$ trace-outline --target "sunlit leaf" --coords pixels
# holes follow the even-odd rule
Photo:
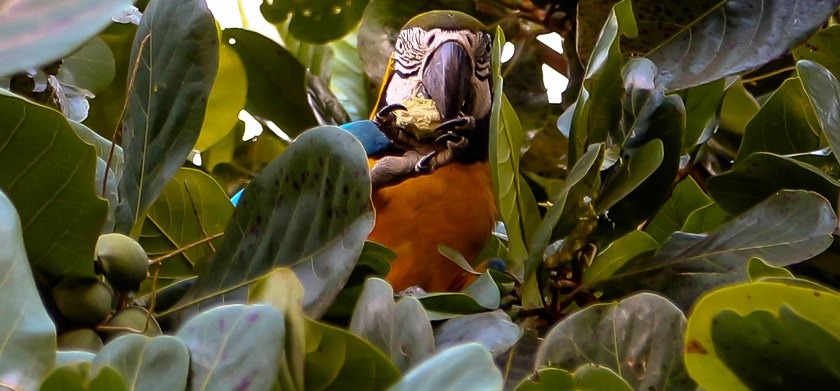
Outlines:
[[[831,146],[836,159],[840,162],[840,82],[829,70],[818,63],[807,60],[802,60],[797,63],[797,69],[805,94],[808,98],[815,113],[823,134]]]
[[[787,388],[786,385],[795,384],[818,389],[827,386],[824,382],[836,383],[840,377],[837,349],[840,344],[840,331],[834,312],[824,310],[840,306],[840,295],[823,289],[792,285],[788,283],[768,281],[737,285],[716,290],[701,298],[692,310],[685,336],[686,365],[693,378],[705,389],[748,389]]]
[[[688,177],[680,182],[674,189],[670,196],[647,226],[644,231],[659,243],[663,243],[672,233],[682,228],[692,213],[701,208],[712,203],[711,199],[707,196],[692,178]]]
[[[206,114],[202,124],[200,133],[194,148],[199,151],[204,151],[219,141],[232,131],[238,120],[239,111],[245,107],[248,87],[248,83],[245,68],[237,53],[228,42],[222,41],[219,50],[219,67],[208,100]]]
[[[441,324],[435,331],[435,343],[438,350],[470,342],[479,343],[490,351],[493,356],[499,356],[513,346],[519,339],[522,333],[521,329],[517,324],[513,323],[508,315],[500,310],[461,316],[450,319]]]
[[[474,343],[470,343],[449,348],[436,354],[407,373],[394,385],[388,389],[394,391],[435,391],[445,389],[474,389],[479,390],[502,389],[503,381],[501,374],[494,364],[492,357],[487,349],[480,345]]]
[[[589,285],[594,285],[600,281],[608,278],[630,260],[646,252],[654,250],[658,247],[658,242],[644,232],[640,231],[631,231],[631,232],[612,242],[608,246],[598,253],[590,266],[584,270],[583,277],[583,282]]]

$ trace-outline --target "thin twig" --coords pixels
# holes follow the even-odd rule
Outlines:
[[[199,245],[203,244],[224,235],[224,232],[221,232],[202,239],[175,250],[171,252],[149,261],[150,266],[160,263],[164,260],[184,252]]]

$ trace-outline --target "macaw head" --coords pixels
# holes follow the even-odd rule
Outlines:
[[[484,25],[470,15],[455,11],[432,11],[414,17],[402,29],[397,38],[391,64],[380,99],[380,106],[403,102],[412,97],[420,97],[433,100],[443,121],[466,116],[472,117],[479,121],[488,118],[492,106],[491,89],[491,54],[492,40]]]

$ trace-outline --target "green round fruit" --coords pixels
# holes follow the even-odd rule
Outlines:
[[[54,287],[52,294],[59,312],[72,322],[79,325],[90,326],[97,325],[105,320],[110,313],[114,296],[110,288],[105,284],[95,279],[66,279]]]
[[[152,337],[162,335],[161,329],[154,317],[149,317],[147,327],[146,323],[149,312],[145,309],[140,307],[129,307],[119,312],[106,323],[103,326],[110,327],[116,327],[129,328],[143,332],[141,334]],[[105,330],[105,338],[108,342],[118,336],[131,332],[127,330]]]
[[[149,265],[148,256],[138,242],[127,236],[116,233],[100,235],[96,247],[96,257],[100,263],[103,273],[114,289],[124,292],[135,292],[147,276]]]
[[[90,329],[79,329],[63,333],[63,334],[57,337],[57,341],[59,350],[81,350],[96,353],[103,347],[103,341],[96,332]]]

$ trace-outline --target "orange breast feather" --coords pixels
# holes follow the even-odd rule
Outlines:
[[[409,179],[397,185],[377,190],[372,196],[376,212],[376,223],[369,239],[386,245],[398,254],[386,278],[397,292],[416,285],[427,291],[450,291],[461,290],[474,278],[438,252],[438,244],[444,244],[459,251],[469,260],[475,262],[476,258],[492,232],[497,216],[489,167],[485,161],[466,165],[456,163],[444,166],[431,174]]]

